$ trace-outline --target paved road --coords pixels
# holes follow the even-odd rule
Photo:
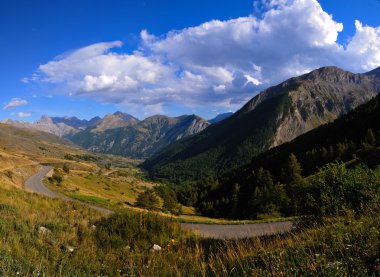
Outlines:
[[[289,221],[283,222],[263,223],[235,225],[213,224],[203,224],[181,223],[181,226],[185,229],[190,230],[203,237],[218,239],[230,239],[254,237],[266,235],[277,234],[288,232],[292,230],[293,223]],[[61,199],[67,201],[76,201],[72,199],[49,189],[43,184],[43,178],[53,169],[46,165],[41,171],[32,176],[26,181],[25,186],[27,190],[52,198]],[[86,205],[107,215],[113,213],[113,211],[93,205],[85,203]]]
[[[44,185],[43,182],[44,177],[52,170],[52,167],[46,166],[43,169],[28,179],[25,184],[26,189],[32,192],[52,198],[56,198],[61,199],[67,201],[75,201],[75,200],[58,193],[51,190]],[[86,203],[85,204],[91,208],[99,211],[107,215],[113,213],[113,211],[97,206]]]
[[[277,234],[281,234],[292,231],[293,223],[290,221],[283,221],[285,222],[280,222],[262,223],[230,225],[214,224],[201,224],[185,223],[181,223],[181,226],[186,229],[190,230],[199,235],[206,238],[223,239],[231,239],[246,238]]]

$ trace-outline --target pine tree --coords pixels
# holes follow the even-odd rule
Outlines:
[[[151,210],[153,210],[158,209],[159,203],[159,199],[153,189],[148,189],[143,192],[139,194],[136,201],[136,205],[139,207],[145,208]]]
[[[235,217],[237,211],[239,199],[240,186],[237,184],[235,184],[232,191],[231,198],[231,208],[230,215],[231,217]]]
[[[289,183],[298,183],[302,181],[303,180],[302,175],[302,170],[301,165],[298,161],[296,156],[292,153],[289,156],[286,173],[287,174],[288,182]]]
[[[376,143],[376,138],[372,130],[370,129],[368,129],[366,133],[365,140],[366,143],[372,146],[374,146]]]

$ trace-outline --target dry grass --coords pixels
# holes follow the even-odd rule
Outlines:
[[[0,188],[0,274],[7,276],[37,276],[208,276],[367,276],[379,274],[380,217],[377,213],[369,216],[356,217],[349,214],[344,217],[328,219],[325,224],[288,235],[231,241],[221,241],[199,239],[178,230],[178,225],[156,215],[127,213],[113,216],[106,220],[97,212],[77,203],[67,203],[30,194],[16,188],[8,189]],[[148,246],[154,243],[160,244],[163,249],[155,253],[148,252]],[[38,231],[41,226],[47,227],[51,232],[43,235]],[[65,246],[72,246],[76,249],[71,254]]]

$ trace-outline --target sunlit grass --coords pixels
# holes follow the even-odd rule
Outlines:
[[[97,276],[101,275],[114,276],[262,276],[358,276],[379,274],[380,216],[376,213],[370,213],[366,216],[355,216],[349,212],[344,216],[328,219],[322,224],[290,234],[259,238],[231,241],[222,241],[201,239],[179,229],[179,225],[170,219],[156,214],[131,211],[113,215],[107,219],[103,219],[101,214],[76,202],[65,202],[30,194],[18,189],[0,189],[0,274],[7,276],[36,276]],[[162,247],[161,251],[152,252],[148,250],[155,243]],[[43,235],[39,230],[41,226],[48,228],[49,232]],[[73,247],[74,251],[70,253],[68,246]]]

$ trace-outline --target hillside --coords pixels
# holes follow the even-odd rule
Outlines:
[[[17,127],[5,124],[0,124],[0,173],[0,181],[2,185],[22,186],[26,178],[39,169],[41,163],[57,164],[58,163],[71,163],[65,159],[65,155],[71,154],[74,155],[82,155],[86,152],[75,146],[70,142],[59,138],[55,135],[35,130]],[[80,168],[91,168],[91,165],[78,162],[75,167]]]
[[[245,218],[254,217],[261,213],[269,213],[276,211],[285,214],[305,213],[309,207],[303,205],[309,200],[306,196],[307,191],[310,195],[316,194],[317,190],[322,188],[320,176],[324,176],[325,164],[338,162],[346,165],[329,165],[326,170],[331,176],[327,178],[326,186],[336,182],[337,190],[341,189],[341,181],[348,169],[352,169],[356,172],[363,170],[362,174],[369,177],[370,170],[357,165],[365,165],[375,170],[380,164],[380,95],[331,123],[324,125],[298,137],[292,141],[281,145],[261,154],[252,160],[250,164],[229,172],[215,179],[210,178],[202,181],[199,185],[192,189],[193,193],[201,197],[195,201],[197,208],[208,216],[224,217],[228,216]],[[362,187],[353,185],[355,178],[347,177],[348,184],[358,192]],[[338,201],[337,192],[329,192],[324,197],[336,197],[332,201]],[[353,199],[366,199],[364,195],[355,195]],[[318,188],[309,188],[314,181]],[[374,176],[376,183],[380,180],[378,176]],[[233,199],[237,199],[233,209],[232,205]],[[318,205],[318,201],[313,205]]]
[[[135,158],[145,158],[150,156],[159,150],[173,142],[183,138],[191,136],[203,130],[209,126],[208,122],[195,115],[183,116],[173,118],[165,116],[157,115],[148,118],[142,121],[132,123],[120,128],[106,129],[99,131],[99,126],[94,129],[89,128],[70,137],[70,140],[88,150],[99,153],[103,153],[127,156]]]
[[[210,122],[208,123],[214,124],[224,120],[232,116],[233,114],[232,112],[228,112],[226,113],[220,114],[213,118],[207,121]]]
[[[298,77],[290,79],[259,94],[231,117],[217,124],[211,126],[199,134],[177,142],[164,149],[146,161],[143,165],[154,177],[168,179],[177,182],[200,179],[206,176],[214,176],[250,162],[252,158],[266,150],[291,140],[298,136],[319,126],[332,121],[361,104],[369,100],[380,92],[380,79],[376,70],[365,74],[354,74],[335,67],[324,67]]]

